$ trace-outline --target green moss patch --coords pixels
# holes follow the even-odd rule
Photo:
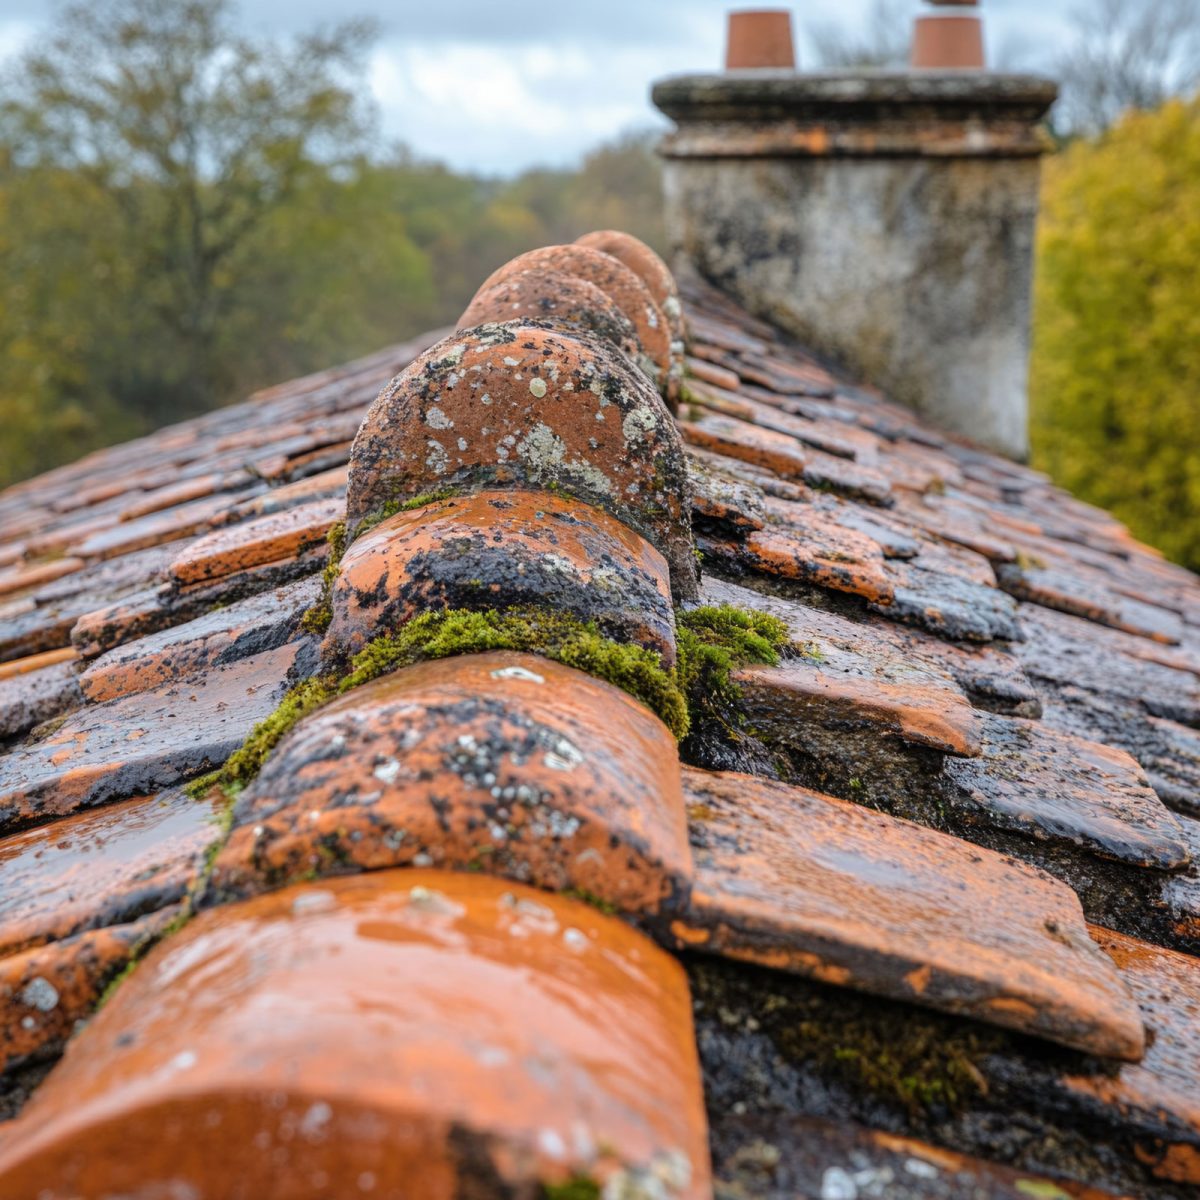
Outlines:
[[[600,1185],[595,1180],[585,1177],[575,1177],[562,1183],[554,1184],[543,1184],[540,1189],[540,1200],[601,1200],[602,1192]]]
[[[723,605],[718,607],[708,606],[678,612],[676,635],[678,659],[677,674],[688,701],[691,723],[698,727],[715,725],[730,733],[741,724],[739,709],[740,693],[732,678],[733,670],[752,664],[777,665],[781,653],[789,644],[788,627],[780,620],[770,615]]]

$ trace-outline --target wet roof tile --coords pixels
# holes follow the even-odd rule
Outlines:
[[[351,489],[355,514],[442,489],[424,431],[416,461],[397,498],[391,453],[349,470],[351,443],[366,412],[412,403],[448,457],[462,456],[462,479],[476,493],[480,486],[566,488],[539,515],[577,502],[579,484],[609,517],[668,547],[679,600],[731,604],[782,618],[793,643],[776,663],[733,671],[740,698],[720,745],[689,737],[683,751],[711,764],[793,775],[842,800],[743,777],[699,837],[702,865],[691,932],[746,958],[811,971],[815,960],[880,984],[873,999],[841,991],[842,1007],[954,1020],[899,1003],[938,982],[900,971],[895,946],[957,973],[969,1008],[988,993],[1040,998],[984,1015],[1060,1036],[1110,1037],[1120,1028],[1111,977],[1075,935],[1088,918],[1124,931],[1132,961],[1155,964],[1134,987],[1149,1006],[1154,1045],[1143,1064],[1114,1071],[1045,1043],[980,1068],[994,1092],[960,1121],[948,1114],[916,1132],[1000,1160],[1089,1177],[1079,1162],[1102,1163],[1108,1187],[1192,1178],[1196,1114],[1183,1101],[1192,961],[1146,943],[1200,951],[1200,588],[1104,513],[1074,500],[1029,468],[1004,462],[925,426],[919,417],[838,374],[693,279],[684,281],[691,373],[682,409],[688,459],[661,491],[668,522],[646,523],[644,497],[615,505],[595,480],[569,477],[553,461],[595,456],[543,371],[505,384],[520,412],[550,414],[513,470],[511,451],[474,461],[437,424],[473,420],[492,404],[430,410],[425,395],[391,390],[374,406],[376,392],[445,332],[261,392],[248,402],[112,448],[0,494],[0,927],[16,955],[42,954],[42,976],[65,1002],[43,1021],[20,998],[28,979],[0,1005],[12,1060],[48,1055],[156,925],[131,931],[143,905],[171,921],[170,907],[193,881],[208,806],[157,791],[221,761],[320,651],[312,636],[295,639],[300,613],[316,614],[327,531]],[[348,709],[305,718],[245,798],[230,847],[277,884],[293,867],[324,873],[426,859],[476,867],[479,830],[430,824],[420,848],[383,793],[405,731],[454,672],[476,667],[435,663],[421,705],[403,719],[379,686],[346,697],[356,721],[341,748],[324,745],[322,720],[349,720]],[[647,896],[686,903],[691,873],[669,738],[646,756],[658,782],[633,804],[620,721],[583,718],[575,744],[603,740],[604,786],[556,791],[546,842],[531,838],[492,867],[636,908]],[[419,531],[420,585],[411,612],[433,611],[468,594],[442,580],[461,530],[448,540],[425,526],[436,506],[364,539],[342,560],[379,565],[371,586],[399,587],[415,548],[391,544],[397,526]],[[674,618],[661,585],[650,605],[627,605],[609,632],[669,651]],[[865,1134],[845,1148],[862,1197],[891,1170],[907,1186],[906,1153]],[[479,582],[507,594],[522,570],[544,576],[555,557],[502,537]],[[652,412],[666,446],[678,445],[658,395],[623,412],[605,486],[630,464],[632,426]],[[816,1098],[846,1106],[822,1114],[873,1123],[879,1109],[857,1109],[826,1067],[791,1094],[790,1115]],[[986,1196],[1043,1180],[946,1160],[945,1170]],[[707,1069],[720,1145],[726,1082],[758,1058],[712,1049]],[[263,786],[287,827],[276,858],[255,848],[274,817],[248,812]],[[625,262],[672,321],[670,291],[651,259]],[[1065,1152],[1050,1164],[1009,1133],[1016,1115]],[[810,1134],[779,1132],[783,1164],[817,1166]],[[840,1187],[842,1142],[802,1185]],[[1038,912],[1070,908],[1066,943],[1037,925]],[[576,710],[587,688],[558,685],[552,717]],[[569,857],[586,815],[599,861]],[[428,761],[433,778],[469,759],[467,746]],[[704,553],[702,594],[696,597],[689,512]],[[823,903],[842,932],[812,949]],[[475,497],[472,529],[494,539],[486,498]],[[621,486],[659,486],[662,456]],[[533,601],[563,609],[569,589],[533,588]],[[594,540],[580,544],[581,578],[596,580]],[[0,1106],[34,1086],[0,1076]],[[371,600],[362,634],[392,620]],[[683,366],[676,331],[668,348],[670,381]],[[762,1113],[746,1111],[746,1133],[774,1128]],[[339,806],[356,770],[363,803]],[[1069,995],[1082,963],[1102,973]],[[775,995],[748,963],[730,969]],[[877,806],[929,824],[921,829],[866,807]]]
[[[1200,959],[1143,943],[1106,930],[1094,929],[1094,937],[1117,966],[1142,1009],[1151,1036],[1144,1061],[1123,1067],[1115,1079],[1098,1076],[1069,1078],[1066,1082],[1071,1089],[1094,1096],[1105,1106],[1139,1111],[1168,1120],[1168,1131],[1157,1141],[1142,1141],[1135,1152],[1158,1179],[1200,1186],[1200,1094],[1195,1085],[1200,1076]]]
[[[127,642],[93,660],[79,676],[79,687],[90,702],[98,703],[154,688],[283,645],[297,633],[303,613],[318,601],[320,590],[317,580],[309,578],[218,608],[194,620]]]
[[[123,801],[0,840],[0,957],[91,929],[124,923],[178,902],[197,877],[204,852],[216,835],[213,806],[176,791]]]
[[[0,829],[49,817],[66,815],[110,799],[152,791],[219,765],[240,744],[255,723],[275,709],[288,672],[296,658],[298,647],[293,644],[210,670],[202,675],[81,709],[43,739],[12,750],[0,760]]]
[[[686,986],[679,965],[634,930],[580,902],[481,877],[443,872],[393,871],[288,890],[203,915],[153,953],[79,1041],[28,1111],[30,1124],[21,1140],[0,1142],[0,1186],[19,1194],[49,1182],[71,1193],[91,1181],[107,1192],[138,1190],[151,1165],[193,1182],[228,1180],[231,1171],[257,1195],[271,1189],[308,1194],[312,1175],[369,1182],[381,1194],[536,1194],[535,1183],[565,1184],[574,1177],[612,1183],[612,1194],[643,1195],[656,1179],[673,1200],[700,1200],[709,1194],[706,1136]],[[142,1130],[145,1155],[127,1154],[129,1126]]]
[[[224,577],[261,565],[295,557],[305,549],[319,545],[324,539],[331,525],[342,516],[344,506],[337,498],[315,501],[252,521],[218,530],[192,543],[169,565],[170,576],[182,585],[192,585]]]
[[[415,666],[363,686],[328,705],[292,732],[236,804],[233,835],[216,861],[215,893],[247,894],[310,874],[411,864],[465,867],[593,896],[624,911],[653,914],[686,890],[690,866],[674,741],[662,723],[623,691],[555,662],[515,653],[474,654]]]
[[[689,911],[679,934],[684,943],[953,1012],[1032,1033],[1101,1055],[1138,1059],[1144,1050],[1138,1012],[1119,978],[1089,940],[1078,901],[1069,888],[1032,869],[938,833],[811,792],[744,776],[684,770],[697,874]]]
[[[1127,752],[1055,731],[1033,721],[990,715],[983,722],[983,755],[973,762],[947,763],[944,771],[961,790],[961,803],[984,820],[1043,839],[1065,839],[1085,845],[1100,856],[1168,871],[1186,865],[1191,855],[1179,824],[1150,788],[1140,767]]]

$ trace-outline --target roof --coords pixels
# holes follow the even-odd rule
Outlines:
[[[0,991],[0,1195],[725,1197],[1188,1196],[1200,1178],[1200,583],[1035,471],[977,450],[847,379],[695,278],[676,286],[655,255],[621,234],[523,256],[485,283],[463,330],[438,332],[55,470],[0,497]]]

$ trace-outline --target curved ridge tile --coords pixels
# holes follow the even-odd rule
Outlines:
[[[448,1200],[468,1194],[534,1196],[539,1186],[591,1179],[593,1192],[700,1200],[709,1194],[705,1122],[686,982],[680,966],[638,933],[584,904],[490,879],[439,872],[395,871],[293,889],[202,915],[151,954],[76,1042],[19,1120],[0,1135],[0,1192],[28,1196],[48,1188],[71,1194],[150,1194],[170,1187],[226,1195],[233,1179],[244,1196],[312,1195],[316,1177],[323,1195],[371,1193]]]
[[[670,563],[675,597],[686,600],[696,595],[696,571],[689,520],[690,505],[683,448],[668,411],[647,381],[616,350],[592,339],[582,340],[533,324],[512,323],[462,331],[431,349],[384,389],[366,416],[352,449],[346,516],[352,534],[366,517],[390,504],[449,489],[500,486],[549,490],[561,489],[604,510],[646,538]]]

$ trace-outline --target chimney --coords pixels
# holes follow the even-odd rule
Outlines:
[[[674,255],[763,317],[941,425],[1019,460],[1028,455],[1027,384],[1033,250],[1043,138],[1039,124],[1058,94],[1054,82],[1040,77],[986,71],[977,6],[930,0],[931,11],[917,20],[911,69],[804,73],[766,68],[674,77],[656,83],[652,99],[677,126],[663,141],[668,230]],[[746,16],[734,13],[731,34]]]

